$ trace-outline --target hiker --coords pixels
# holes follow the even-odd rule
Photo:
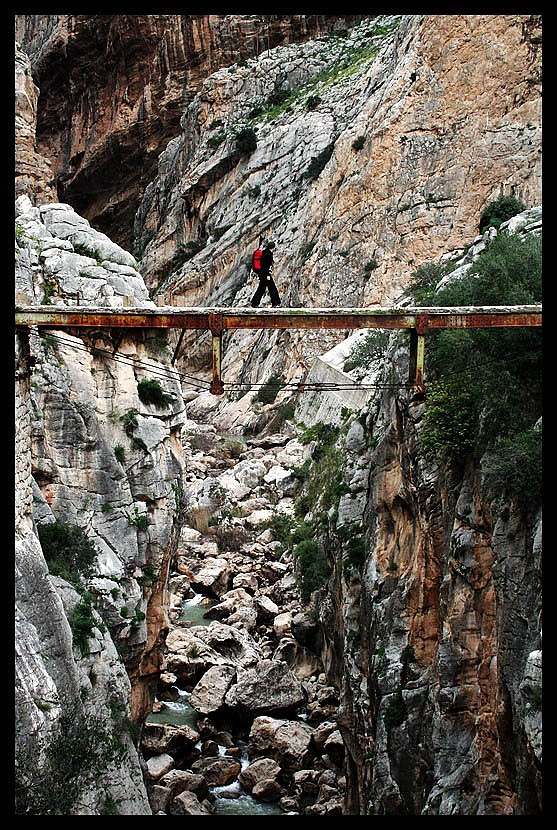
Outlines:
[[[259,279],[259,284],[251,300],[251,305],[257,308],[267,288],[274,308],[280,306],[280,297],[275,283],[272,278],[273,262],[274,264],[273,253],[275,246],[275,242],[269,242],[262,249],[255,252],[252,262],[252,266]]]

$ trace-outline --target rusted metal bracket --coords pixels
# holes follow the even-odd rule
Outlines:
[[[213,376],[210,385],[210,392],[216,395],[221,395],[224,391],[224,387],[221,376],[222,362],[222,338],[224,327],[222,313],[209,313],[208,325],[212,336],[212,372]]]
[[[429,325],[428,317],[424,314],[417,314],[415,320],[415,326],[410,331],[410,346],[409,377],[408,382],[415,394],[421,395],[425,394],[424,377],[425,335],[427,332]]]

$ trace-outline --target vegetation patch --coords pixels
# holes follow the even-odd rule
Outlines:
[[[472,454],[477,460],[485,453],[485,481],[492,488],[503,487],[511,498],[536,503],[541,486],[541,433],[533,428],[542,414],[542,334],[539,328],[518,328],[449,330],[426,335],[428,386],[421,438],[423,450],[428,457],[462,462]],[[450,282],[436,294],[422,301],[423,305],[450,306],[516,305],[539,303],[542,298],[542,238],[535,236],[525,239],[500,231],[469,269],[465,276]]]
[[[138,395],[142,403],[149,405],[150,403],[158,408],[163,408],[171,404],[174,399],[172,395],[164,392],[158,379],[141,379],[138,384]]]
[[[488,204],[481,215],[479,226],[480,233],[483,233],[490,226],[497,228],[504,222],[525,210],[527,206],[513,196],[501,194],[498,198]]]
[[[89,654],[89,640],[93,638],[94,630],[96,627],[101,633],[107,630],[104,624],[96,620],[93,610],[95,599],[93,594],[85,592],[78,603],[74,607],[71,612],[68,619],[72,633],[74,647],[78,649],[82,656]]]
[[[318,178],[333,154],[335,143],[334,141],[326,146],[317,156],[312,157],[310,164],[306,171],[302,174],[304,179],[314,180]]]
[[[406,709],[403,698],[401,689],[399,689],[393,696],[387,705],[383,716],[386,729],[389,731],[393,728],[401,725],[404,721],[406,717]]]
[[[74,585],[78,585],[83,577],[92,575],[97,559],[97,550],[81,527],[58,520],[52,523],[38,524],[38,534],[44,556],[51,574],[59,576]]]
[[[389,332],[381,330],[371,330],[354,345],[344,363],[344,372],[353,372],[357,379],[360,379],[366,375],[372,362],[383,358],[387,348],[389,340]]]
[[[24,750],[18,753],[15,777],[15,815],[72,815],[81,794],[99,776],[105,773],[108,766],[123,759],[128,751],[118,735],[111,732],[102,717],[92,713],[86,714],[77,709],[62,715],[57,727],[46,746],[44,754],[40,751],[37,738],[32,738]],[[41,757],[45,757],[43,763],[38,764]]]
[[[279,374],[272,374],[266,382],[261,386],[257,392],[257,400],[264,404],[268,404],[274,402],[278,393],[284,386],[284,381]]]
[[[298,582],[303,602],[308,603],[313,592],[323,587],[329,575],[330,570],[324,549],[320,543],[311,539],[306,539],[299,542],[294,548],[294,553],[298,575]]]

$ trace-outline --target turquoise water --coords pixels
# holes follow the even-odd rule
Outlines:
[[[182,604],[182,612],[177,622],[187,627],[197,625],[209,625],[211,620],[205,619],[204,615],[207,610],[217,603],[215,600],[211,600],[200,594],[196,594],[191,598],[185,599]]]
[[[190,705],[188,701],[190,693],[180,692],[178,700],[170,702],[165,700],[160,711],[150,713],[147,717],[145,722],[156,723],[169,723],[175,725],[187,725],[196,730],[196,723],[199,716],[197,712]]]

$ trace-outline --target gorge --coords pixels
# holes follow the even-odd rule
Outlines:
[[[409,391],[406,333],[313,330],[235,331],[224,334],[223,396],[210,393],[211,347],[208,333],[96,328],[64,332],[16,329],[16,814],[218,815],[235,811],[289,815],[540,815],[542,810],[541,681],[541,343],[538,331],[427,338],[425,399]],[[276,241],[274,276],[284,305],[297,308],[541,303],[541,16],[531,15],[249,16],[245,15],[16,15],[15,306],[246,307],[256,285],[249,269],[251,251],[262,238]]]

